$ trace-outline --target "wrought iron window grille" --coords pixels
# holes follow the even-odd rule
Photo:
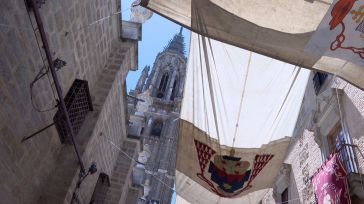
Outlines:
[[[348,174],[353,173],[359,173],[358,166],[358,162],[355,153],[355,148],[358,148],[359,154],[364,158],[360,151],[360,150],[357,145],[355,145],[344,143],[337,143],[335,153],[337,153],[342,164]]]
[[[91,98],[87,81],[85,80],[76,79],[73,83],[66,96],[64,100],[66,105],[66,108],[70,118],[72,126],[75,135],[76,137],[85,119],[88,112],[93,110]],[[67,127],[66,120],[64,115],[59,108],[53,119],[60,138],[61,143],[65,143],[69,144],[71,143],[70,138],[70,133]]]

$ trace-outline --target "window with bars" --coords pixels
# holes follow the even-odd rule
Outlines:
[[[75,135],[76,137],[85,119],[88,112],[93,110],[93,108],[90,94],[88,84],[89,83],[85,80],[76,79],[71,86],[64,99],[66,107],[71,123]],[[61,143],[70,143],[70,133],[66,122],[66,118],[61,109],[58,109],[53,119],[61,141]]]
[[[342,164],[346,170],[348,174],[353,173],[358,173],[358,169],[353,147],[351,146],[351,142],[349,137],[345,132],[340,123],[338,123],[331,131],[328,136],[327,139],[328,144],[330,153],[338,153],[339,159],[340,159]]]

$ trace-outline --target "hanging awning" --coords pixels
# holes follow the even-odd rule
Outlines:
[[[364,90],[364,25],[362,11],[360,7],[364,4],[364,0],[277,0],[254,1],[248,0],[142,0],[142,5],[161,15],[186,27],[202,35],[286,62],[303,67],[320,71],[336,74]]]
[[[190,43],[190,50],[187,67],[187,72],[181,111],[180,127],[177,156],[176,179],[176,192],[190,203],[256,203],[266,193],[266,189],[271,187],[285,156],[296,121],[309,75],[309,71],[293,65],[257,54],[192,33]]]

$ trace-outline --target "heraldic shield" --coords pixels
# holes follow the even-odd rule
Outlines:
[[[201,171],[201,172],[196,175],[202,180],[208,184],[213,192],[222,197],[234,197],[251,188],[251,184],[255,178],[269,162],[274,156],[269,154],[256,155],[252,164],[248,161],[246,161],[242,158],[236,157],[234,156],[235,152],[232,148],[229,155],[220,155],[216,153],[217,152],[207,145],[197,140],[194,140],[196,148]]]

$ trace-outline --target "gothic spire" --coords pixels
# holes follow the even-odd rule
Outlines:
[[[165,48],[164,51],[170,51],[178,53],[184,55],[185,53],[185,49],[184,38],[182,34],[182,31],[183,27],[181,27],[180,30],[180,32],[173,37],[174,38],[170,40],[168,44]]]

